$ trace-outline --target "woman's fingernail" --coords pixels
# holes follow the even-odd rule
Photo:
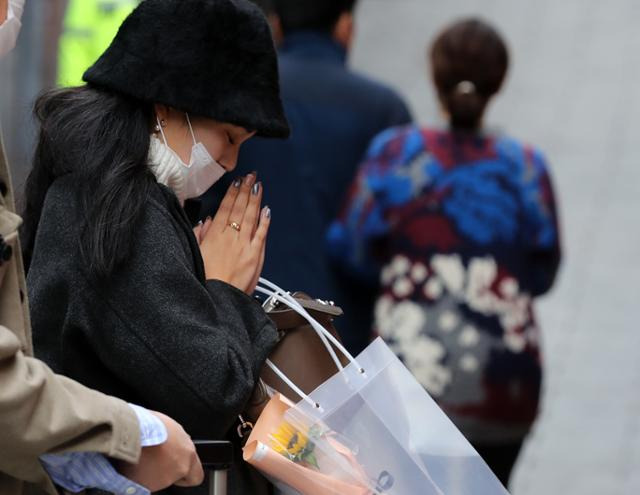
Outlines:
[[[196,227],[199,227],[203,225],[203,221],[201,219],[196,225]]]
[[[269,207],[267,205],[264,210],[264,214],[267,219],[270,219],[271,217],[271,211]]]
[[[259,182],[257,183],[255,183],[252,188],[252,194],[254,195],[258,195],[259,191],[260,191],[261,183]]]
[[[236,178],[233,183],[233,185],[235,188],[239,188],[242,183],[242,179],[240,178]]]
[[[206,219],[207,223],[208,222],[212,221],[212,217],[211,216],[207,216]]]

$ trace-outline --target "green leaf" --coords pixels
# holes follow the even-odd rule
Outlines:
[[[314,453],[309,453],[305,458],[305,462],[317,469],[319,469],[319,467],[317,459]]]

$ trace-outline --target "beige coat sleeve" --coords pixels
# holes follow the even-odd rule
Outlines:
[[[74,451],[93,451],[128,462],[137,462],[140,452],[140,431],[136,413],[122,401],[91,390],[67,378],[55,374],[42,362],[30,357],[32,348],[26,291],[17,231],[22,220],[15,213],[10,177],[6,165],[0,136],[0,177],[5,195],[0,194],[0,234],[2,238],[0,258],[0,495],[10,495],[21,493],[22,481],[33,483],[52,494],[57,493],[39,461],[40,454]]]
[[[19,341],[13,333],[0,325],[0,472],[15,478],[48,487],[50,483],[38,459],[41,454],[69,451],[94,451],[129,462],[137,462],[140,451],[140,434],[136,415],[127,404],[119,400],[88,389],[73,381],[55,374],[42,362],[23,355]]]

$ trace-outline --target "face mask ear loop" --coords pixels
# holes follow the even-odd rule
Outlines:
[[[163,127],[161,124],[159,117],[156,114],[156,118],[158,129],[159,129],[163,139],[165,146],[169,147],[168,146],[168,143],[164,133],[163,131]]]
[[[195,137],[194,131],[193,131],[189,116],[188,112],[187,114],[186,112],[185,114],[188,124],[192,136],[193,142],[193,144],[196,145],[197,143]]]

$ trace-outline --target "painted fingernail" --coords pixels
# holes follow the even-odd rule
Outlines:
[[[201,219],[196,225],[196,227],[202,226],[203,225],[203,221]]]
[[[236,178],[233,183],[233,185],[235,188],[239,188],[242,183],[242,179],[240,178]]]
[[[259,191],[260,191],[261,183],[259,182],[257,183],[255,183],[252,188],[252,194],[254,195],[258,195]]]
[[[271,211],[269,207],[267,205],[265,208],[264,214],[267,219],[270,219],[271,217]]]

